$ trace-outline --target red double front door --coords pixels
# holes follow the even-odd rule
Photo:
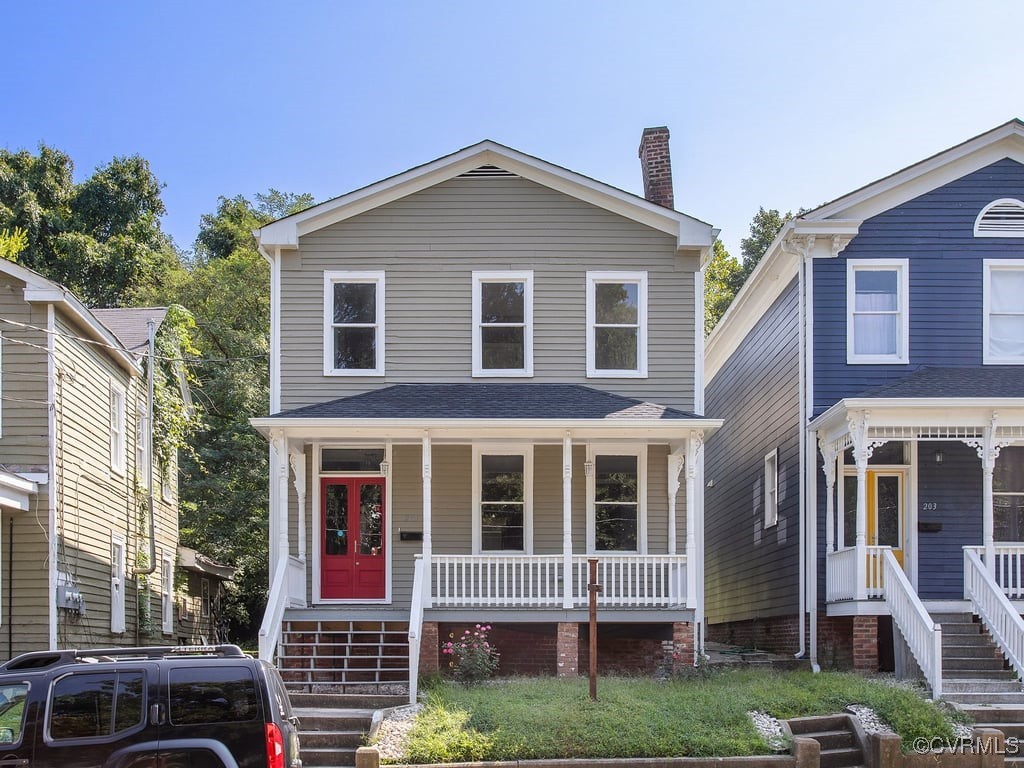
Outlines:
[[[384,547],[385,515],[384,478],[323,478],[321,484],[322,522],[321,543],[321,597],[331,599],[384,599],[386,581]]]

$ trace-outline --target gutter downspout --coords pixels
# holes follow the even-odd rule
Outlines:
[[[806,399],[805,382],[805,350],[807,342],[805,330],[805,262],[802,248],[784,248],[788,244],[783,240],[783,248],[796,254],[798,259],[798,411],[797,429],[799,452],[799,466],[802,473],[805,468],[805,442],[803,425]],[[798,625],[799,649],[794,657],[803,659],[806,655],[806,561],[807,545],[806,504],[805,495],[801,489],[798,497],[799,539],[799,598]]]
[[[152,575],[156,569],[156,543],[155,508],[153,486],[154,474],[153,451],[153,432],[155,369],[155,343],[156,321],[150,318],[147,322],[148,335],[147,396],[147,406],[146,410],[147,426],[144,437],[148,444],[147,473],[148,480],[149,548],[149,565],[144,569],[135,568],[135,575]]]
[[[809,577],[807,581],[807,607],[809,614],[809,646],[811,667],[814,672],[821,671],[817,659],[817,628],[818,614],[817,610],[818,562],[817,529],[817,480],[816,471],[817,449],[814,433],[808,426],[812,419],[814,406],[814,351],[813,347],[814,333],[814,314],[813,257],[808,253],[802,264],[806,294],[805,321],[804,380],[804,409],[801,413],[801,430],[807,432],[801,443],[805,445],[804,470],[805,492],[800,493],[804,501],[808,533],[808,551]]]

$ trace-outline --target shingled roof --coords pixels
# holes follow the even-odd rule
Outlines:
[[[138,357],[146,352],[148,344],[148,323],[150,319],[154,320],[158,329],[167,313],[167,308],[156,307],[154,308],[135,308],[93,309],[91,313],[113,333],[129,352]]]
[[[1017,366],[985,366],[981,367],[925,367],[895,381],[859,393],[853,399],[922,398],[946,399],[951,398],[1024,398],[1024,368]]]
[[[703,418],[695,414],[578,385],[562,384],[474,384],[400,384],[365,393],[274,414],[271,418],[343,419],[536,419],[569,420],[682,420]]]

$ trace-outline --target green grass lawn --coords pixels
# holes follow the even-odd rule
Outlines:
[[[746,715],[751,710],[765,711],[779,718],[837,713],[851,703],[872,707],[910,744],[917,736],[953,738],[949,715],[913,691],[850,674],[795,672],[778,673],[742,670],[726,671],[669,682],[635,678],[607,678],[599,680],[597,703],[589,700],[587,679],[514,679],[467,688],[447,682],[430,687],[426,707],[417,718],[409,739],[407,761],[417,763],[489,760],[751,755],[771,752]]]

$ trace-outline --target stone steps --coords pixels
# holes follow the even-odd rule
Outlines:
[[[784,721],[786,727],[792,736],[800,736],[813,739],[820,744],[820,768],[859,768],[865,764],[864,754],[853,719],[848,715],[832,715],[821,717],[808,717],[796,718]]]
[[[303,765],[312,768],[344,768],[355,765],[355,750],[363,744],[371,726],[375,710],[405,703],[407,697],[374,695],[291,693],[290,697],[294,712],[299,720],[300,751]]]

